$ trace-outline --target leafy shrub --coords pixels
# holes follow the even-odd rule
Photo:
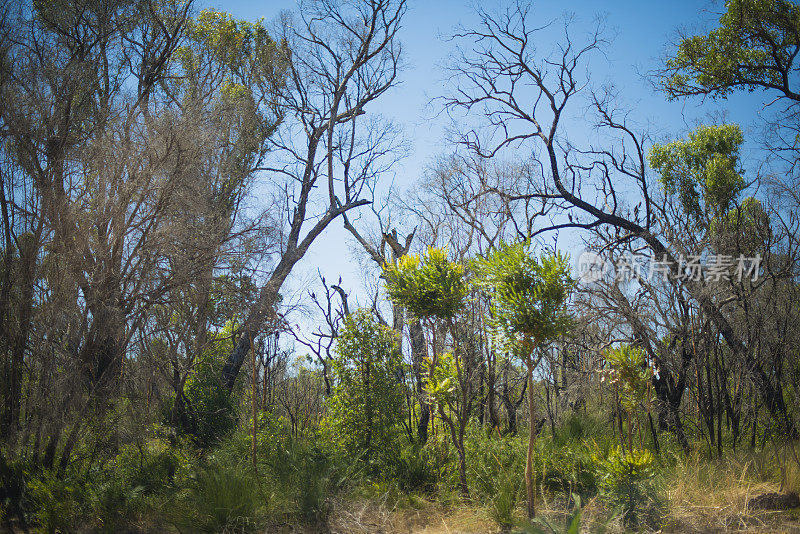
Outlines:
[[[594,416],[573,412],[566,416],[559,426],[557,426],[553,435],[553,444],[557,447],[569,446],[591,440],[595,441],[599,439],[603,440],[608,429],[608,425],[604,423]]]
[[[339,460],[347,460],[351,457],[345,453],[341,459],[325,447],[323,441],[317,442],[305,437],[294,437],[282,418],[277,418],[268,412],[262,412],[259,416],[259,431],[257,439],[257,471],[249,465],[252,444],[248,429],[243,427],[223,441],[213,450],[212,463],[220,465],[241,464],[243,459],[248,460],[248,465],[241,466],[261,483],[265,506],[262,512],[267,515],[278,514],[281,521],[321,523],[325,521],[330,508],[330,499],[353,475],[349,469],[350,464]],[[362,469],[363,465],[351,464]]]
[[[583,442],[570,442],[560,447],[546,440],[538,440],[536,446],[535,463],[537,483],[551,491],[569,494],[575,492],[585,497],[595,494],[598,490],[594,472],[592,455],[588,445]]]
[[[13,519],[25,522],[26,513],[31,506],[30,497],[27,486],[25,467],[22,462],[7,459],[4,453],[0,450],[0,522],[7,522]]]
[[[211,361],[202,361],[195,367],[195,374],[187,380],[185,393],[195,415],[196,424],[192,433],[197,444],[202,447],[208,447],[218,442],[220,438],[232,430],[236,421],[235,405],[232,397],[222,385],[219,378],[219,371],[220,367]]]
[[[270,461],[271,475],[283,495],[288,497],[294,513],[301,519],[308,522],[321,522],[325,520],[329,511],[329,499],[333,492],[341,486],[347,477],[341,476],[330,457],[318,447],[287,435],[277,447]]]
[[[43,532],[50,533],[61,531],[71,531],[81,513],[83,499],[78,486],[68,478],[60,478],[52,471],[46,470],[32,477],[28,485],[28,489],[35,508],[34,520]]]
[[[141,487],[144,493],[153,493],[162,489],[172,482],[182,461],[177,450],[168,447],[163,443],[154,441],[142,446],[130,445],[125,446],[109,465],[110,469],[115,479],[125,480],[130,487]]]
[[[185,460],[180,457],[180,450],[168,447],[164,442],[152,441],[145,444],[131,444],[124,446],[116,456],[105,466],[103,471],[91,472],[87,486],[87,503],[90,507],[95,521],[103,531],[113,532],[134,519],[137,515],[146,511],[150,503],[147,496],[164,493],[169,490],[174,490],[173,483],[176,473]]]
[[[489,435],[474,426],[470,431],[466,446],[471,461],[468,465],[468,478],[472,484],[471,495],[488,504],[489,514],[502,528],[509,528],[513,521],[513,513],[524,488],[524,477],[525,444],[517,436],[501,437]]]
[[[323,422],[323,428],[328,438],[341,450],[350,452],[353,458],[364,459],[373,473],[384,472],[388,463],[399,455],[400,427],[404,412],[403,391],[398,379],[402,365],[402,359],[398,350],[395,331],[379,323],[370,310],[358,310],[346,318],[344,328],[337,340],[336,354],[331,363],[336,386],[331,397],[327,399],[327,415]]]
[[[501,528],[505,529],[509,528],[513,523],[513,515],[522,490],[524,481],[520,474],[508,473],[502,473],[495,482],[496,491],[493,497],[489,501],[489,512],[490,516]]]
[[[227,354],[233,349],[233,333],[237,326],[234,321],[229,321],[221,332],[210,334],[211,342],[206,350],[198,356],[193,368],[192,374],[185,383],[184,390],[190,422],[189,427],[179,429],[191,435],[198,446],[205,448],[215,445],[235,428],[237,417],[236,395],[229,393],[220,380],[221,371]],[[171,414],[174,408],[175,398],[174,392],[167,404],[167,412]]]
[[[112,479],[93,486],[89,491],[88,498],[95,521],[102,532],[118,532],[137,513],[144,509],[145,503],[143,497],[145,489],[141,485],[131,486],[121,479]]]
[[[636,450],[624,451],[619,447],[613,447],[604,458],[600,453],[593,456],[597,470],[600,494],[604,500],[619,510],[622,515],[623,524],[628,527],[635,527],[645,525],[656,528],[660,520],[661,502],[653,482],[654,472],[653,466],[654,456],[647,450]]]

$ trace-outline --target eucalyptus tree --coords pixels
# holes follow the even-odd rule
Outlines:
[[[800,69],[796,57],[800,49],[800,6],[787,0],[728,0],[725,4],[725,12],[719,17],[719,26],[704,35],[683,35],[673,55],[667,59],[665,67],[659,74],[663,88],[671,98],[694,96],[709,96],[722,99],[737,90],[753,91],[757,89],[777,92],[779,98],[800,103],[800,89],[797,85],[797,74]]]
[[[201,150],[196,156],[197,179],[186,192],[174,192],[175,206],[168,213],[172,231],[166,238],[168,269],[187,283],[171,285],[167,294],[149,316],[142,351],[163,372],[175,395],[173,419],[185,427],[193,410],[184,394],[184,386],[194,371],[196,361],[206,353],[218,353],[213,333],[222,329],[236,316],[246,312],[246,304],[253,301],[255,268],[277,249],[278,224],[270,213],[274,206],[257,209],[246,206],[257,183],[257,170],[270,150],[269,140],[283,119],[277,101],[277,92],[284,83],[289,57],[287,48],[271,37],[262,20],[253,23],[236,19],[224,12],[204,10],[187,20],[185,40],[169,60],[170,74],[162,82],[160,113],[170,116],[194,138]],[[191,416],[193,427],[199,423]]]
[[[70,428],[60,456],[63,467],[95,408],[101,416],[109,402],[123,392],[120,381],[141,365],[162,367],[176,392],[186,382],[194,355],[203,350],[212,315],[212,286],[226,285],[218,270],[226,268],[245,290],[248,271],[235,268],[234,246],[241,265],[249,265],[254,255],[262,258],[276,234],[265,217],[245,218],[243,208],[255,170],[268,149],[266,142],[282,119],[274,98],[287,64],[286,51],[258,24],[241,23],[220,12],[195,13],[192,2],[141,2],[24,2],[9,8],[3,21],[2,105],[4,170],[13,170],[18,189],[31,195],[26,207],[12,205],[12,210],[25,210],[33,221],[36,275],[34,334],[39,342],[23,344],[30,375],[25,429],[36,459],[45,441],[43,464],[52,466],[63,428]],[[176,344],[160,361],[142,358],[151,339],[171,330]]]
[[[23,203],[10,205],[15,217],[25,211],[25,224],[33,231],[27,256],[35,270],[35,290],[22,292],[31,303],[21,318],[31,323],[20,331],[37,338],[17,339],[15,362],[24,357],[28,389],[27,412],[13,411],[11,419],[21,416],[34,461],[38,461],[42,442],[46,442],[42,464],[52,466],[64,426],[73,423],[62,451],[62,467],[88,418],[71,417],[90,408],[90,398],[117,393],[112,386],[121,374],[130,339],[145,318],[147,308],[177,281],[165,275],[165,255],[175,195],[185,192],[194,175],[197,149],[169,116],[157,117],[159,84],[169,67],[169,61],[182,41],[192,2],[23,2],[5,7],[1,30],[3,46],[0,83],[4,175],[15,174],[15,190],[28,197]],[[13,384],[9,391],[16,404],[22,392]]]
[[[363,193],[367,187],[378,179],[387,157],[392,160],[392,141],[380,122],[366,115],[370,106],[395,84],[400,64],[401,47],[396,37],[406,9],[405,0],[363,0],[345,3],[311,0],[300,4],[297,18],[288,15],[283,19],[278,36],[291,51],[286,84],[277,94],[277,103],[283,114],[283,125],[270,140],[271,158],[260,168],[271,176],[274,198],[285,221],[282,225],[279,251],[255,302],[242,324],[240,340],[229,355],[221,373],[221,381],[228,390],[232,389],[255,335],[263,329],[267,321],[275,319],[278,294],[289,274],[331,222],[349,211],[370,203]]]
[[[530,519],[535,516],[535,495],[533,458],[536,429],[534,393],[534,373],[542,358],[541,349],[543,345],[560,337],[569,331],[572,320],[565,308],[574,284],[567,258],[559,254],[544,255],[537,259],[529,255],[529,242],[518,242],[513,244],[502,243],[483,257],[475,260],[476,283],[491,296],[491,316],[497,343],[524,363],[527,371],[529,411],[529,435],[525,474],[527,498],[527,512]]]

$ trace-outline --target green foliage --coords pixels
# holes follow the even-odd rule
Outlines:
[[[723,98],[736,89],[754,90],[759,87],[783,89],[784,85],[783,72],[787,72],[792,79],[792,59],[800,43],[800,8],[795,3],[784,0],[727,0],[726,11],[720,18],[720,26],[705,35],[693,36],[682,40],[675,55],[667,61],[667,73],[661,82],[672,99],[680,96],[708,94]]]
[[[739,163],[739,150],[743,140],[742,132],[738,125],[701,126],[689,133],[688,140],[674,141],[665,145],[654,144],[649,153],[649,165],[660,174],[660,180],[668,194],[677,196],[684,211],[696,221],[713,218],[726,212],[745,186]]]
[[[577,412],[573,412],[566,416],[555,429],[555,433],[552,437],[553,446],[560,447],[586,442],[590,440],[594,441],[601,440],[608,429],[607,425],[595,415],[588,414]]]
[[[115,532],[135,520],[138,515],[146,512],[153,503],[150,497],[163,494],[175,489],[173,485],[177,472],[186,462],[179,449],[169,447],[163,442],[155,440],[145,444],[132,444],[124,446],[116,456],[99,471],[93,473],[86,487],[86,498],[95,522],[103,532]]]
[[[146,503],[143,497],[144,489],[141,485],[131,486],[120,480],[109,480],[93,487],[89,497],[94,518],[98,525],[100,531],[110,533],[117,532],[126,525],[139,512],[143,510]]]
[[[482,429],[471,427],[465,444],[470,460],[467,466],[468,478],[470,482],[470,495],[479,501],[487,503],[489,514],[501,527],[506,528],[513,524],[513,513],[524,489],[524,482],[518,475],[524,468],[525,453],[523,443],[518,436],[502,437],[492,434],[488,435]]]
[[[629,450],[633,447],[634,428],[639,426],[639,413],[650,408],[650,382],[654,373],[648,364],[645,352],[640,347],[624,344],[608,350],[604,354],[605,358],[611,369],[605,372],[610,379],[610,385],[615,388],[622,408],[627,415],[627,444]],[[620,439],[624,443],[622,435]]]
[[[200,355],[195,363],[192,374],[186,382],[184,390],[194,424],[191,432],[199,446],[207,447],[215,443],[234,428],[237,416],[235,399],[222,384],[219,377],[227,354],[232,348],[232,334],[237,326],[231,320],[222,331],[213,335],[209,348]]]
[[[27,511],[31,508],[30,497],[28,490],[26,467],[23,461],[9,458],[4,451],[0,448],[0,523],[16,519],[24,521]]]
[[[649,451],[636,449],[624,451],[619,447],[613,447],[607,455],[595,454],[593,458],[597,471],[597,477],[601,497],[621,512],[624,525],[631,527],[646,525],[656,529],[660,520],[661,504],[653,479],[655,474],[653,466],[654,457]]]
[[[399,452],[400,428],[405,408],[402,385],[398,379],[401,375],[402,360],[397,345],[395,332],[389,328],[380,324],[369,310],[358,310],[346,318],[343,330],[337,340],[336,356],[331,361],[335,385],[332,396],[326,401],[328,411],[322,425],[336,446],[358,457],[362,457],[374,464],[371,468],[378,470]]]
[[[554,443],[538,440],[536,446],[535,464],[541,486],[552,492],[563,492],[568,494],[574,491],[582,495],[587,496],[595,494],[597,490],[597,485],[593,470],[592,452],[588,441],[572,441],[558,447]]]
[[[400,489],[406,492],[420,491],[431,492],[435,487],[437,480],[435,467],[433,463],[433,458],[429,447],[418,443],[412,443],[402,448],[400,454],[389,459],[389,468],[391,475],[397,483]]]
[[[169,447],[163,442],[154,440],[141,447],[132,444],[124,447],[106,468],[113,476],[115,480],[124,481],[131,487],[141,487],[143,492],[152,493],[157,491],[174,480],[177,471],[186,460],[182,458],[178,449]]]
[[[443,354],[438,355],[435,367],[431,367],[432,363],[428,357],[427,362],[430,372],[428,382],[425,384],[427,396],[434,401],[436,405],[447,405],[456,401],[458,381],[456,363],[455,359],[452,353],[448,352]]]
[[[503,472],[495,482],[495,491],[493,495],[489,500],[489,513],[492,519],[502,528],[508,528],[513,524],[514,516],[514,511],[519,500],[520,493],[523,487],[523,482],[517,473]]]
[[[264,143],[282,121],[282,111],[277,103],[279,94],[283,89],[291,55],[285,42],[277,42],[269,35],[262,19],[255,22],[241,21],[224,12],[206,9],[188,21],[186,45],[177,49],[173,56],[175,63],[181,67],[184,75],[176,78],[175,94],[181,94],[188,102],[184,104],[188,109],[197,105],[196,99],[212,95],[215,126],[225,133],[225,159],[221,162],[222,174],[217,192],[218,198],[227,200],[237,195],[245,178],[262,155]],[[201,85],[211,83],[215,89],[211,91]],[[232,209],[233,203],[226,207]]]
[[[519,357],[529,357],[533,346],[552,340],[565,333],[573,322],[566,310],[566,303],[574,285],[567,257],[560,254],[544,254],[537,260],[529,254],[529,242],[520,242],[512,244],[502,243],[485,257],[476,259],[473,263],[477,275],[476,285],[488,292],[491,298],[492,323],[500,343]]]
[[[239,529],[261,528],[272,521],[296,523],[302,522],[316,524],[324,521],[330,509],[330,498],[354,477],[356,461],[347,451],[342,451],[321,439],[309,437],[294,437],[286,421],[264,411],[259,416],[259,431],[257,437],[257,466],[254,470],[251,464],[251,437],[248,426],[243,426],[218,444],[206,463],[200,464],[197,475],[193,477],[174,521],[194,531],[192,525],[180,521],[180,517],[191,515],[198,506],[207,506],[206,501],[220,500],[222,510],[233,510],[234,503],[225,504],[225,496],[215,496],[216,490],[204,496],[200,483],[206,476],[202,473],[229,470],[214,485],[218,487],[247,485],[247,509],[240,513],[238,523],[233,512],[202,520],[205,525],[221,524],[227,518],[232,521],[229,531],[237,524]],[[251,499],[257,502],[252,507]]]
[[[32,477],[28,484],[28,491],[35,510],[33,517],[34,521],[39,524],[43,532],[49,533],[71,531],[84,510],[81,505],[84,501],[80,488],[71,478],[59,477],[52,470],[45,470]]]
[[[187,32],[191,39],[213,54],[215,58],[233,73],[241,75],[245,73],[272,81],[280,80],[287,67],[288,55],[284,44],[274,41],[265,28],[263,18],[253,23],[234,19],[229,13],[206,8],[194,19],[189,22]],[[184,49],[183,54],[190,53]]]
[[[464,267],[457,263],[448,261],[446,250],[429,246],[427,253],[421,257],[410,254],[404,256],[394,263],[387,264],[383,271],[389,297],[394,303],[404,307],[414,316],[421,319],[426,318],[452,319],[463,306],[468,290]]]
[[[331,456],[316,444],[294,438],[287,433],[278,444],[273,455],[267,459],[269,474],[275,485],[273,497],[283,498],[288,505],[288,509],[298,517],[307,522],[323,522],[330,510],[330,498],[336,490],[340,489],[349,477],[345,470],[338,469]]]
[[[747,197],[737,206],[713,220],[710,228],[714,249],[721,254],[753,256],[759,253],[763,254],[767,244],[772,242],[772,232],[769,217],[759,200],[752,197]]]
[[[649,382],[652,377],[652,370],[648,365],[647,359],[644,350],[636,346],[625,344],[606,351],[604,355],[606,360],[611,367],[611,384],[618,386],[621,402],[625,410],[630,414],[638,411],[642,402],[646,401],[649,389]]]
[[[174,523],[180,528],[193,532],[208,532],[213,533],[229,531],[247,531],[254,530],[261,520],[262,507],[266,504],[265,497],[257,480],[250,469],[237,463],[214,463],[199,471],[175,510]]]

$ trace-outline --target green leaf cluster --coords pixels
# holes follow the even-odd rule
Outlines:
[[[628,481],[645,479],[653,475],[652,465],[654,461],[654,455],[648,450],[635,449],[626,451],[618,446],[611,448],[607,455],[595,454],[591,457],[595,463],[603,472],[599,482],[602,487],[616,486],[624,480]]]
[[[209,346],[198,356],[191,375],[186,381],[184,393],[196,425],[192,432],[195,442],[202,447],[208,447],[214,445],[234,428],[237,420],[236,398],[229,394],[219,379],[221,369],[224,364],[227,353],[233,348],[233,333],[238,327],[237,322],[233,320],[228,322],[220,332],[211,333]]]
[[[744,138],[738,125],[702,125],[688,134],[688,139],[653,145],[649,154],[649,165],[660,174],[660,180],[667,194],[676,195],[684,211],[697,222],[705,218],[712,218],[728,210],[733,202],[746,185],[740,171],[739,158],[739,150]]]
[[[598,484],[601,498],[621,511],[624,526],[637,527],[643,524],[656,528],[660,518],[660,500],[652,480],[655,474],[654,467],[654,456],[650,451],[637,449],[624,450],[620,447],[614,447],[605,455],[599,453],[593,454],[592,458],[596,467]]]
[[[710,94],[714,97],[724,98],[735,89],[741,88],[753,92],[757,87],[774,88],[784,88],[786,82],[782,75],[789,70],[800,43],[800,6],[785,0],[727,0],[726,11],[720,18],[720,26],[705,35],[692,36],[681,41],[675,55],[667,61],[667,73],[661,81],[671,98],[695,94]]]
[[[648,365],[644,350],[639,347],[625,344],[606,351],[605,358],[612,370],[612,383],[618,385],[621,403],[628,413],[635,413],[640,403],[646,400],[648,389],[648,383],[652,376],[652,370]]]
[[[402,257],[396,262],[386,265],[383,272],[389,297],[394,303],[403,306],[415,317],[422,319],[428,318],[451,319],[463,308],[469,287],[466,279],[464,265],[448,260],[446,250],[434,247],[429,247],[426,254],[420,256],[409,254]]]
[[[430,369],[428,382],[426,385],[426,391],[429,397],[434,400],[437,404],[447,404],[455,401],[456,395],[456,388],[458,381],[457,370],[455,360],[452,353],[448,352],[438,356],[435,367],[432,367],[432,362],[428,359],[428,364]]]
[[[290,53],[285,42],[277,42],[271,37],[262,20],[251,22],[236,19],[226,12],[211,10],[203,10],[187,23],[186,44],[175,51],[174,62],[184,72],[175,79],[175,95],[183,94],[185,109],[191,109],[198,104],[198,100],[212,94],[217,127],[230,129],[224,144],[229,147],[223,167],[228,178],[220,187],[220,197],[224,198],[241,186],[241,182],[258,160],[266,139],[273,134],[283,118],[279,96],[285,85],[286,74],[290,65]]]
[[[275,85],[280,83],[288,66],[289,54],[285,43],[276,42],[269,34],[262,19],[255,22],[238,20],[228,13],[211,9],[206,9],[188,23],[187,34],[196,47],[183,47],[178,52],[178,56],[184,63],[184,68],[191,70],[200,58],[196,52],[197,48],[207,53],[217,62],[226,67],[230,77],[225,90],[232,95],[241,94],[245,90],[244,83],[262,86],[267,83]],[[242,83],[233,83],[240,79]]]
[[[537,259],[529,254],[529,242],[519,242],[512,244],[502,243],[484,257],[478,258],[472,263],[476,274],[476,285],[488,293],[491,299],[491,313],[492,325],[500,341],[511,352],[523,357],[529,357],[532,347],[556,338],[567,332],[573,321],[566,309],[566,304],[575,283],[571,276],[568,258],[560,253],[543,255]]]
[[[402,384],[399,380],[402,370],[402,359],[398,349],[395,331],[379,323],[370,311],[362,309],[354,312],[346,318],[344,328],[337,340],[336,355],[331,364],[336,385],[332,395],[327,401],[327,412],[323,427],[332,441],[342,449],[357,456],[363,456],[370,461],[382,459],[388,461],[398,442],[399,425],[403,419],[404,403]]]

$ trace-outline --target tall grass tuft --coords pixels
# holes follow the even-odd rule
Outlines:
[[[262,513],[267,503],[258,481],[246,466],[214,464],[200,470],[176,510],[174,521],[177,528],[183,532],[238,532],[255,530],[263,518]]]

